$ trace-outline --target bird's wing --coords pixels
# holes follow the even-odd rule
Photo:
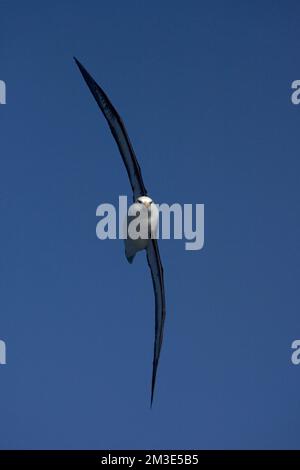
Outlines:
[[[116,141],[126,168],[132,189],[134,198],[135,201],[139,196],[147,194],[143,181],[140,167],[123,123],[121,118],[105,93],[78,60],[75,57],[74,59],[81,73],[96,101],[104,115],[109,125],[111,131]]]
[[[149,243],[147,249],[147,259],[151,272],[155,297],[155,338],[154,347],[153,366],[152,379],[151,402],[151,406],[153,401],[157,370],[163,337],[163,333],[166,311],[165,301],[164,278],[163,269],[160,257],[157,240],[155,239],[149,239]]]

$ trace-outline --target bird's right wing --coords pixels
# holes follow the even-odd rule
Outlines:
[[[134,198],[135,201],[139,196],[148,194],[147,193],[142,177],[141,170],[132,146],[121,118],[109,99],[108,97],[83,66],[75,57],[74,59],[83,77],[107,121],[118,146],[124,163],[126,168],[132,189]]]
[[[165,299],[164,278],[163,269],[160,257],[157,240],[155,239],[149,239],[149,243],[147,249],[147,259],[151,272],[152,279],[155,297],[155,338],[154,347],[153,366],[152,379],[151,402],[151,406],[153,401],[156,378],[157,370],[160,354],[163,338],[163,334],[166,311]]]

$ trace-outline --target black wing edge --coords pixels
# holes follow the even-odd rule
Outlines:
[[[157,240],[155,239],[149,239],[149,243],[147,249],[147,260],[150,268],[154,291],[155,297],[155,340],[154,345],[153,368],[152,377],[151,400],[150,408],[152,406],[153,402],[157,371],[163,338],[164,325],[166,313],[164,279],[163,267],[161,261]]]
[[[123,122],[120,116],[106,94],[91,76],[80,62],[74,57],[76,63],[87,85],[104,115],[117,144],[127,171],[134,197],[134,200],[141,195],[147,195],[147,191],[144,184],[140,167],[128,135]]]

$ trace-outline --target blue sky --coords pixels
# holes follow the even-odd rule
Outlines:
[[[0,448],[188,449],[193,448],[299,448],[300,399],[299,394],[300,366],[291,365],[291,342],[300,338],[299,319],[300,230],[299,217],[299,140],[300,108],[291,103],[291,82],[300,79],[298,1],[126,1],[76,1],[28,2],[0,0],[0,78],[7,84],[7,104],[0,107],[1,137],[0,183],[1,239],[0,288],[0,336],[7,344],[7,365],[0,367]],[[103,202],[116,203],[120,194],[131,195],[127,176],[115,144],[107,126],[71,57],[78,57],[111,98],[123,118],[142,167],[146,186],[156,202],[205,203],[205,245],[203,251],[185,252],[183,240],[159,242],[165,271],[167,303],[167,319],[153,410],[149,408],[154,326],[154,305],[151,281],[143,252],[131,267],[126,261],[122,241],[99,241],[96,237],[96,207]]]

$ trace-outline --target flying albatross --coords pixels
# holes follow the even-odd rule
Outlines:
[[[154,219],[154,227],[157,223],[158,214],[156,214],[157,209],[151,198],[147,196],[147,191],[144,184],[139,164],[125,128],[121,118],[106,94],[91,76],[79,61],[74,56],[74,59],[85,81],[107,121],[113,136],[117,144],[129,178],[133,193],[134,205],[139,204],[144,206],[148,211],[152,209],[149,217]],[[160,257],[157,240],[151,232],[151,236],[147,238],[146,244],[143,240],[125,240],[126,256],[130,264],[138,250],[146,249],[147,256],[147,260],[151,273],[155,298],[155,334],[152,377],[151,396],[151,407],[153,401],[157,370],[162,343],[165,317],[166,312],[163,268]]]

